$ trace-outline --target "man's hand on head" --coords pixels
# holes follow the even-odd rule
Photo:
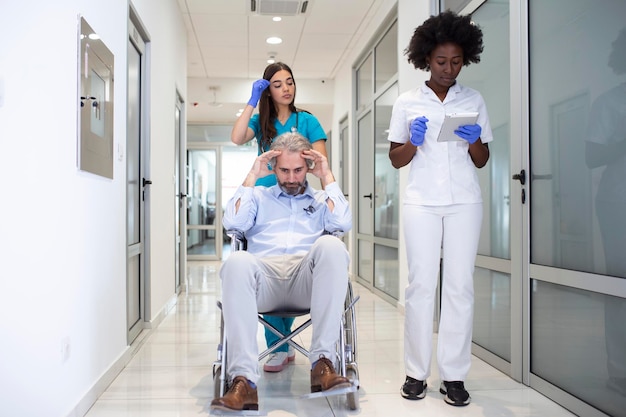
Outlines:
[[[320,179],[323,186],[335,181],[334,177],[330,169],[327,158],[323,154],[313,149],[302,151],[302,156],[306,159],[313,161],[313,167],[308,169],[308,172]]]
[[[260,155],[256,158],[250,171],[244,181],[243,186],[249,187],[253,187],[258,179],[274,173],[273,169],[275,168],[269,165],[271,159],[280,155],[283,151],[274,150],[270,150]]]

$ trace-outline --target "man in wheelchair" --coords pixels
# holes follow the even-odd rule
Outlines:
[[[247,240],[247,251],[233,251],[221,267],[223,317],[228,359],[227,374],[233,378],[225,395],[210,402],[213,410],[258,410],[257,383],[259,379],[257,335],[257,312],[297,309],[309,309],[313,328],[309,359],[311,365],[311,392],[334,390],[349,387],[350,381],[336,372],[332,360],[336,354],[335,346],[339,335],[348,281],[349,255],[342,241],[333,235],[347,232],[352,227],[352,218],[349,206],[331,171],[326,158],[312,148],[310,142],[300,134],[291,132],[276,137],[269,151],[258,156],[246,178],[227,205],[223,220],[225,229],[243,231]],[[277,184],[270,187],[254,187],[256,179],[272,173],[276,174]],[[308,172],[319,178],[324,190],[313,190],[305,179]]]

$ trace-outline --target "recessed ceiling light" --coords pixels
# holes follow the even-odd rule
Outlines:
[[[270,37],[266,39],[266,43],[271,44],[278,44],[282,43],[282,39],[278,37]]]
[[[282,20],[283,19],[279,16],[274,16],[272,19],[273,21],[278,22]]]

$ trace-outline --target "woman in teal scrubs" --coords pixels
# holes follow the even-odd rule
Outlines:
[[[258,155],[267,151],[274,138],[283,133],[296,131],[309,139],[314,149],[327,157],[325,142],[327,138],[325,133],[317,118],[308,112],[296,108],[294,103],[296,94],[296,85],[293,73],[289,66],[280,62],[266,66],[262,79],[253,82],[251,97],[242,113],[236,121],[231,132],[231,139],[233,143],[240,145],[244,144],[256,137],[258,144]],[[295,353],[285,344],[269,355],[268,359],[263,368],[267,372],[280,372],[288,362],[295,358]],[[264,316],[267,321],[284,334],[288,334],[291,330],[294,318],[270,316]],[[272,174],[257,180],[256,185],[269,186],[276,184],[276,176]],[[268,347],[276,343],[280,339],[270,331],[265,328],[265,336]],[[256,105],[260,106],[258,114],[253,115]]]

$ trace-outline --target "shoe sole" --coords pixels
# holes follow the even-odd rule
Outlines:
[[[405,392],[401,387],[401,396],[406,399],[411,400],[420,400],[426,397],[426,387],[424,387],[424,389],[421,394],[414,395],[405,393]]]
[[[258,411],[258,404],[244,404],[243,408],[241,409],[235,409],[220,405],[211,405],[211,410],[218,410],[231,412],[244,411]]]
[[[471,397],[468,397],[467,401],[465,402],[456,402],[450,399],[447,394],[447,391],[441,388],[440,388],[439,392],[444,395],[444,402],[445,402],[450,405],[458,407],[466,406],[470,404]]]
[[[264,364],[263,369],[266,372],[270,372],[274,373],[282,371],[289,361],[289,357],[288,359],[287,357],[281,365],[273,365],[275,366]]]
[[[322,390],[322,389],[321,385],[311,385],[311,391],[312,393],[319,392],[327,392],[340,389],[347,388],[352,386],[351,382],[347,381],[349,382],[346,382],[340,383],[332,387],[325,390]]]

